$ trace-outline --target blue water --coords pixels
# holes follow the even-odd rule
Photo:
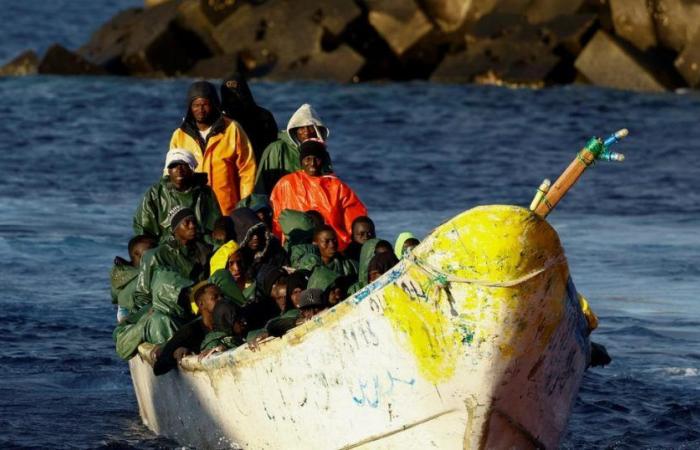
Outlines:
[[[589,136],[628,127],[632,134],[617,148],[629,157],[623,164],[601,163],[588,172],[550,217],[563,242],[577,286],[587,296],[602,322],[592,338],[608,347],[614,364],[587,372],[562,445],[566,448],[700,448],[700,431],[700,200],[698,175],[700,97],[690,94],[637,94],[586,87],[565,87],[534,91],[472,86],[441,86],[422,83],[352,85],[289,83],[254,83],[253,92],[283,125],[300,102],[312,102],[331,129],[330,146],[336,168],[365,201],[382,237],[392,239],[404,228],[421,234],[460,211],[479,204],[504,203],[527,205],[543,177],[555,178]],[[176,445],[149,432],[141,423],[127,368],[114,354],[111,336],[115,315],[109,300],[107,275],[114,255],[125,255],[132,214],[141,195],[158,176],[170,134],[181,118],[187,80],[32,77],[0,80],[0,134],[4,146],[0,160],[0,308],[0,447],[83,448],[158,448]],[[0,46],[0,60],[28,47],[44,48],[56,39],[76,48],[101,21],[117,10],[116,2],[64,1],[52,3],[50,15],[41,9],[49,2],[0,1],[4,18]]]

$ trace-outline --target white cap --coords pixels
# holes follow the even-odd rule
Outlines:
[[[194,156],[190,151],[184,149],[176,148],[168,151],[167,156],[166,154],[165,169],[167,170],[169,166],[173,163],[177,162],[181,162],[187,164],[194,171],[197,166],[197,162]]]

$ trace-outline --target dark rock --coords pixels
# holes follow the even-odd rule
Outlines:
[[[592,30],[596,20],[595,16],[591,14],[574,14],[570,15],[561,15],[542,25],[542,29],[545,42],[552,47],[570,55],[578,55],[583,47],[583,43],[586,42],[589,34]]]
[[[461,82],[470,81],[482,83],[511,85],[516,86],[543,86],[547,81],[549,73],[554,69],[559,61],[558,57],[552,54],[550,49],[539,41],[525,41],[512,37],[507,36],[494,39],[468,40],[466,50],[458,54],[448,55],[431,76],[431,80],[443,82]]]
[[[222,50],[212,35],[214,26],[204,11],[205,5],[209,5],[207,1],[202,2],[198,0],[189,0],[181,2],[175,17],[175,24],[182,29],[193,33],[205,44],[211,54],[221,54]]]
[[[539,28],[532,25],[526,20],[525,16],[521,14],[494,12],[481,17],[476,23],[468,25],[467,34],[477,39],[481,39],[486,38],[491,39],[495,39],[503,37],[509,37],[524,40],[538,40],[540,36]]]
[[[683,0],[655,0],[653,16],[659,42],[664,46],[679,52],[685,48],[686,44],[690,42],[699,28],[700,20],[700,3]]]
[[[676,68],[690,87],[696,88],[700,88],[700,31],[695,36],[685,47],[676,60],[674,64]]]
[[[17,56],[0,68],[0,76],[23,76],[36,74],[38,70],[39,59],[35,51],[31,50],[26,50]]]
[[[529,22],[533,24],[538,24],[550,21],[559,16],[566,15],[571,15],[579,11],[584,3],[584,0],[533,0],[527,7],[525,14]]]
[[[358,81],[363,81],[383,79],[391,79],[400,68],[401,66],[400,62],[387,43],[371,25],[368,19],[368,12],[364,11],[362,15],[350,22],[339,38],[344,43],[348,45],[365,58],[366,63],[357,75]]]
[[[210,23],[214,26],[219,24],[236,11],[242,2],[239,0],[190,0],[199,3],[201,10],[207,18]]]
[[[194,78],[207,78],[222,79],[227,77],[237,71],[239,66],[237,55],[218,55],[198,61],[187,73],[188,76]]]
[[[389,45],[398,57],[433,29],[433,25],[427,17],[413,0],[370,0],[366,1],[369,11],[369,22]]]
[[[130,73],[142,75],[154,72],[162,72],[168,75],[176,75],[184,73],[192,67],[197,60],[212,56],[211,52],[196,34],[190,31],[183,29],[175,23],[181,1],[173,0],[159,5],[144,11],[133,26],[128,36],[122,58],[123,63]]]
[[[649,65],[643,59],[641,55],[635,54],[634,49],[603,31],[598,31],[580,54],[575,62],[575,67],[587,80],[596,85],[614,88],[631,90],[660,92],[666,89]]]
[[[419,4],[427,14],[443,31],[450,32],[460,28],[467,18],[469,12],[474,2],[459,0],[418,0]]]
[[[108,73],[105,69],[87,60],[81,56],[68,50],[64,47],[58,44],[54,44],[47,50],[38,67],[38,73],[43,74],[68,75],[103,75]]]
[[[657,41],[655,27],[652,17],[652,12],[648,6],[647,0],[609,0],[613,23],[616,35],[626,40],[642,51],[646,50],[657,45]]]
[[[272,79],[293,79],[316,80],[330,80],[343,83],[357,81],[356,76],[365,63],[364,58],[347,45],[342,45],[332,52],[326,52],[320,51],[293,63],[290,67],[277,70],[273,69],[267,76]]]
[[[323,50],[322,42],[327,35],[342,34],[347,24],[360,14],[360,9],[356,7],[352,0],[326,5],[310,0],[300,0],[295,2],[271,1],[258,5],[242,4],[239,9],[214,29],[213,37],[226,54],[238,54],[246,66],[261,68],[268,68],[279,73],[287,73],[291,67],[295,67],[315,54]],[[336,42],[329,50],[337,46],[341,44]]]
[[[116,74],[127,74],[128,72],[122,61],[122,55],[125,49],[128,37],[132,28],[140,19],[144,11],[139,8],[131,8],[119,13],[98,29],[91,37],[87,44],[86,44],[78,50],[79,54],[101,66],[110,72]]]
[[[463,50],[466,46],[463,33],[444,33],[437,26],[433,30],[422,38],[402,55],[398,60],[398,65],[392,70],[391,79],[398,80],[425,79],[429,78],[448,52],[457,52]]]

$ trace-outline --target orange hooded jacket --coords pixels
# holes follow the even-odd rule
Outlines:
[[[270,198],[273,208],[273,232],[282,240],[283,235],[278,219],[283,209],[290,209],[300,211],[317,210],[324,218],[325,222],[336,231],[338,239],[338,249],[342,252],[352,239],[352,223],[356,217],[367,215],[367,209],[351,188],[336,176],[332,174],[313,177],[306,174],[303,169],[281,177],[272,191]]]

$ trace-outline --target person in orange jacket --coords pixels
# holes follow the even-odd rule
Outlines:
[[[214,192],[223,215],[228,215],[239,201],[252,193],[256,174],[256,163],[252,147],[247,136],[239,124],[221,114],[219,98],[215,86],[205,81],[198,81],[191,85],[188,92],[187,112],[180,127],[174,131],[170,144],[171,149],[176,148],[185,149],[193,154],[197,162],[197,172],[205,172],[208,176],[208,183]]]
[[[300,158],[302,169],[286,175],[279,180],[272,191],[270,198],[273,208],[273,232],[282,240],[283,234],[278,220],[281,212],[286,209],[301,211],[316,210],[322,215],[326,223],[336,231],[338,242],[338,248],[341,252],[350,243],[352,234],[352,224],[356,217],[367,215],[367,210],[365,206],[350,187],[333,174],[322,174],[322,165],[328,158],[325,143],[315,140],[307,140],[300,145]]]

